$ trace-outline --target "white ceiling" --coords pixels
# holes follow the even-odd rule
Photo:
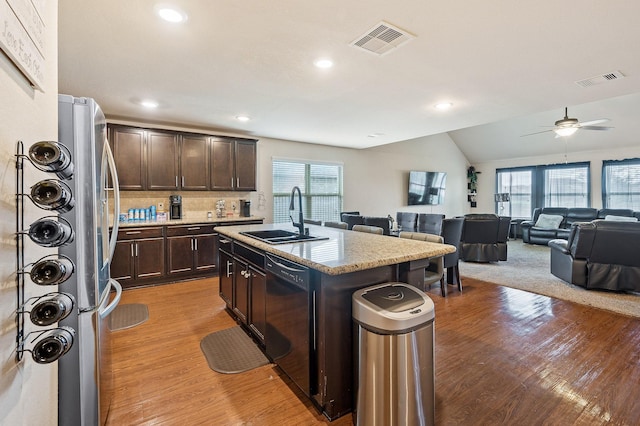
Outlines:
[[[108,1],[60,0],[59,5],[59,90],[63,93],[96,98],[109,117],[186,125],[249,135],[356,148],[362,148],[448,132],[472,163],[497,159],[539,155],[566,148],[549,133],[521,138],[522,134],[535,132],[563,117],[563,106],[569,106],[569,116],[585,121],[606,117],[615,129],[608,131],[580,131],[569,140],[581,140],[573,150],[601,149],[605,137],[615,146],[638,146],[631,124],[640,112],[640,58],[635,47],[640,40],[640,2],[633,0],[606,2],[599,0],[543,0],[526,2],[503,0],[466,1],[382,0],[267,1],[263,0],[170,1],[189,14],[185,24],[171,24],[160,20],[154,13],[155,0],[112,0]],[[383,19],[417,37],[382,57],[351,47],[350,43]],[[625,78],[586,88],[576,85],[576,81],[619,70]],[[328,70],[316,69],[312,62],[319,57],[331,57],[336,65]],[[138,101],[148,98],[159,100],[161,106],[153,111],[143,110]],[[453,102],[454,108],[442,113],[433,105],[444,100]],[[253,118],[247,123],[238,122],[234,117],[243,114]],[[384,134],[376,138],[368,137],[372,133]]]

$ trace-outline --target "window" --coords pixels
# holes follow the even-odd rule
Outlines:
[[[533,172],[533,168],[520,168],[516,169],[510,169],[498,170],[496,174],[497,180],[497,188],[496,193],[509,193],[509,201],[498,201],[496,211],[499,215],[508,216],[515,218],[530,218],[532,210],[532,188],[533,182],[532,178]]]
[[[590,164],[586,162],[576,163],[532,166],[502,169],[496,169],[496,194],[505,193],[509,194],[509,201],[496,201],[496,213],[515,218],[530,218],[533,210],[538,207],[590,207]]]
[[[612,160],[608,161],[603,161],[602,182],[602,199],[604,208],[612,208],[640,210],[640,158],[616,161]]]
[[[315,163],[287,160],[273,160],[272,166],[273,184],[273,223],[282,223],[290,221],[290,214],[289,207],[291,190],[295,185],[300,188],[302,195],[303,213],[305,218],[326,221],[338,221],[340,212],[342,208],[343,195],[342,164]],[[297,211],[298,205],[296,200],[295,207]]]
[[[542,167],[544,174],[544,185],[543,202],[542,206],[547,207],[590,207],[590,176],[588,163],[573,163],[571,164],[547,166]]]

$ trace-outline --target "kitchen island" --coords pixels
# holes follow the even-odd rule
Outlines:
[[[401,281],[422,288],[425,268],[429,263],[429,259],[456,251],[453,246],[372,234],[308,225],[310,235],[324,239],[273,245],[243,234],[249,232],[276,229],[294,230],[289,224],[263,224],[218,227],[214,228],[220,235],[220,294],[227,304],[228,310],[260,343],[268,356],[275,362],[330,420],[350,412],[353,404],[353,330],[351,302],[352,293],[358,289],[386,282]],[[280,279],[277,268],[284,273],[285,279]]]

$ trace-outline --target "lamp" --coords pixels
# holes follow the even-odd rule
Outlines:
[[[560,137],[565,137],[573,135],[578,129],[578,127],[575,127],[572,126],[568,127],[559,127],[554,129],[555,134]]]

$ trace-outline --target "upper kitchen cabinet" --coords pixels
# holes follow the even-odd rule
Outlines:
[[[109,132],[112,143],[121,190],[190,190],[202,191],[211,190],[254,191],[256,187],[256,140],[227,138],[201,134],[137,128],[119,125],[109,125]]]
[[[110,139],[118,174],[119,186],[121,190],[146,190],[146,156],[145,133],[144,129],[135,128],[120,126],[109,126],[109,138]]]
[[[252,140],[221,138],[212,137],[211,142],[211,190],[218,190],[252,191],[256,190],[256,141]]]
[[[209,137],[204,135],[188,135],[186,134],[182,136],[180,152],[181,186],[183,190],[208,190],[210,177],[209,146]]]
[[[170,132],[146,131],[147,143],[147,190],[176,190],[180,189],[181,177],[179,167],[179,134]]]

